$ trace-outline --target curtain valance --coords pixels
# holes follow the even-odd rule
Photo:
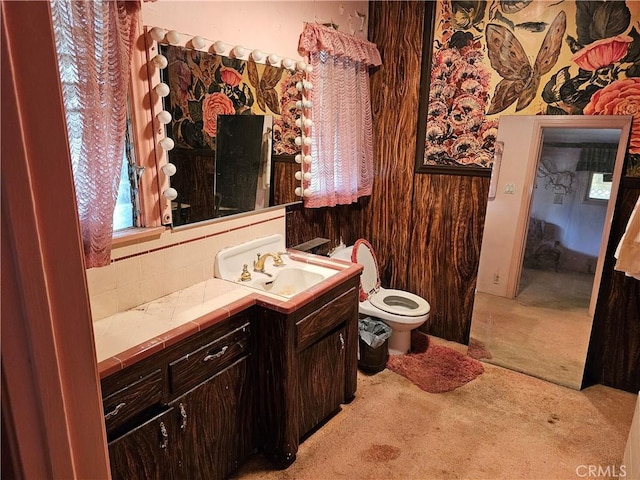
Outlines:
[[[603,145],[601,146],[590,146],[581,148],[580,157],[575,171],[589,171],[603,173],[612,173],[615,165],[618,145]]]
[[[355,61],[371,66],[380,66],[382,62],[377,46],[373,43],[319,24],[305,23],[303,32],[300,36],[298,50],[301,55],[307,57],[310,53],[314,53],[324,51],[335,57],[347,57]]]

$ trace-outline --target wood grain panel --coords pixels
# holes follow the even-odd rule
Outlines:
[[[301,199],[295,195],[295,187],[300,184],[295,179],[295,173],[300,170],[300,166],[294,162],[288,161],[281,161],[274,157],[273,166],[273,200],[272,205],[280,205],[297,201]]]
[[[421,329],[425,332],[464,344],[468,342],[480,250],[488,193],[489,179],[484,177],[437,175],[417,175],[415,187],[413,226],[411,237],[412,252],[408,267],[408,284],[431,304],[430,318]]]
[[[406,265],[408,257],[412,256],[410,242],[411,223],[413,211],[412,201],[415,151],[420,85],[423,27],[425,12],[425,2],[370,2],[369,39],[379,47],[384,64],[371,74],[371,97],[373,120],[375,163],[375,178],[372,195],[363,217],[363,236],[369,240],[376,252],[383,285],[401,289],[408,289]]]
[[[614,271],[615,259],[613,255],[625,229],[634,206],[640,194],[640,179],[625,179],[621,185],[621,190],[613,220],[592,330],[585,371],[585,385],[599,383],[637,393],[640,389],[640,281],[627,276],[622,272]]]

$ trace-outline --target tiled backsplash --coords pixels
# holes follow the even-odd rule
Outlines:
[[[96,321],[214,277],[214,257],[220,249],[252,239],[276,233],[285,235],[285,212],[284,208],[206,225],[175,231],[167,230],[158,239],[142,241],[114,249],[111,264],[106,267],[87,269],[87,277],[93,320]]]

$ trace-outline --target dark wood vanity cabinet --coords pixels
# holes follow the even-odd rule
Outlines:
[[[218,324],[119,372],[102,380],[104,407],[112,475],[113,479],[191,479],[196,478],[223,479],[239,466],[242,461],[255,451],[253,400],[254,388],[254,342],[248,317],[241,314]]]
[[[355,395],[357,376],[358,308],[358,277],[341,284],[289,315],[262,308],[256,328],[258,338],[257,353],[260,374],[258,380],[258,395],[264,400],[258,404],[258,448],[280,467],[286,467],[295,460],[300,440],[340,408],[341,404],[351,401]]]
[[[112,475],[113,479],[224,479],[254,452],[259,451],[272,459],[277,467],[285,467],[295,460],[299,442],[354,396],[356,388],[358,329],[358,277],[342,283],[290,314],[280,313],[270,308],[257,306],[217,324],[102,380],[103,401]]]

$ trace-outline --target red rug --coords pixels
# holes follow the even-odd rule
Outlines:
[[[432,344],[423,333],[412,337],[413,352],[405,355],[390,355],[386,366],[390,370],[405,377],[421,389],[430,393],[441,393],[451,391],[466,384],[484,372],[484,368],[480,362],[470,357],[447,347]]]

